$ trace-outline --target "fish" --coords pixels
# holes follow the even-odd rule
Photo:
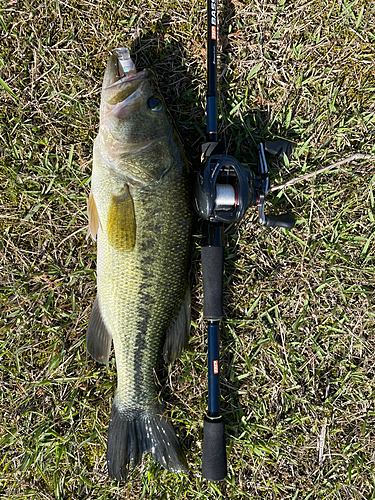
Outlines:
[[[190,291],[188,279],[192,220],[190,167],[180,139],[158,90],[155,75],[147,69],[138,72],[127,48],[123,47],[114,50],[106,66],[101,95],[99,132],[94,142],[91,187],[88,202],[89,234],[97,243],[97,294],[90,316],[86,333],[86,349],[93,359],[108,366],[113,339],[117,373],[117,387],[111,410],[107,444],[107,462],[109,477],[119,480],[127,480],[130,464],[134,469],[141,461],[144,453],[151,452],[153,459],[169,471],[177,473],[188,471],[187,462],[170,420],[166,417],[163,403],[159,401],[153,376],[161,354],[165,363],[171,363],[179,357],[188,340],[190,328]]]

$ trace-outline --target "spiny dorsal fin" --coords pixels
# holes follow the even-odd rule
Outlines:
[[[121,193],[117,195],[113,194],[111,196],[107,224],[107,231],[109,243],[113,248],[124,251],[128,251],[133,249],[136,241],[136,226],[134,206],[133,200],[129,191],[129,187],[125,185]]]

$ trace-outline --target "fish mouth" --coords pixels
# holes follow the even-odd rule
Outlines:
[[[105,90],[108,89],[118,86],[124,83],[130,82],[141,79],[147,79],[150,75],[149,71],[147,70],[142,70],[142,71],[129,75],[124,75],[123,77],[119,77],[119,79],[106,87]]]

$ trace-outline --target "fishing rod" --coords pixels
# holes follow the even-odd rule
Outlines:
[[[227,475],[227,465],[224,418],[220,413],[219,397],[219,327],[223,312],[223,285],[224,255],[222,225],[240,221],[249,206],[258,206],[259,223],[266,227],[282,227],[288,229],[294,228],[295,219],[287,214],[272,216],[265,214],[265,200],[269,187],[269,173],[265,152],[279,156],[291,154],[292,146],[289,141],[264,142],[258,146],[258,163],[256,171],[244,168],[236,158],[223,154],[223,148],[218,140],[217,125],[217,48],[218,26],[217,0],[207,0],[208,29],[207,34],[207,64],[208,82],[206,109],[206,143],[202,145],[202,166],[197,175],[194,192],[194,206],[198,215],[203,221],[201,254],[203,285],[203,314],[207,324],[208,350],[208,411],[204,418],[202,465],[202,476],[211,481],[222,481]]]

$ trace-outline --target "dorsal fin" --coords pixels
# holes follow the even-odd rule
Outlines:
[[[185,296],[179,307],[173,320],[167,332],[163,349],[163,354],[164,362],[167,364],[173,363],[180,355],[188,342],[190,330],[190,302],[191,304],[190,288],[188,288]]]

